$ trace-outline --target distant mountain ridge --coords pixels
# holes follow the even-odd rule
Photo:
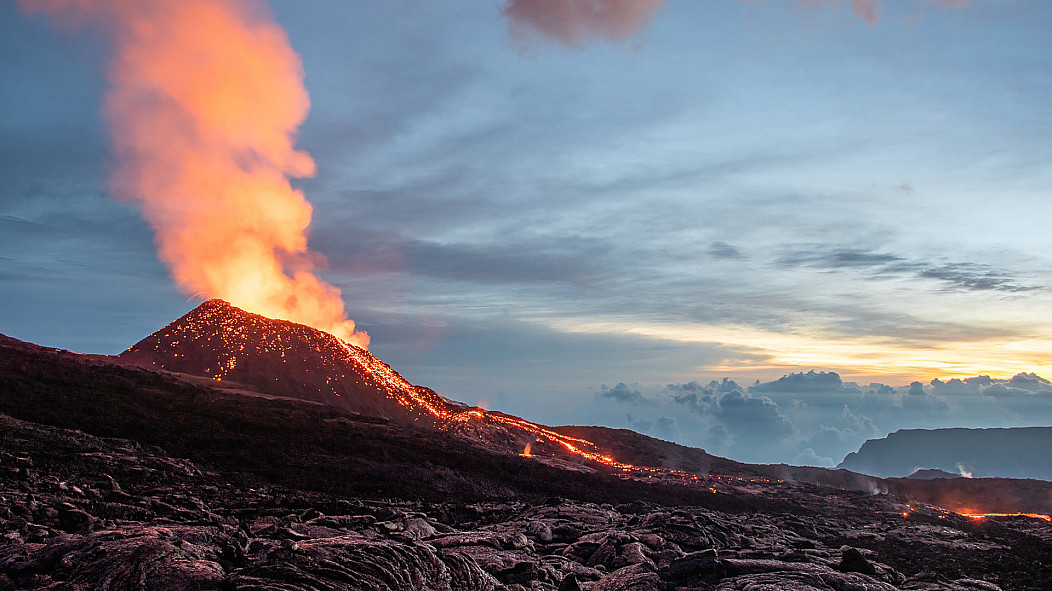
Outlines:
[[[1052,427],[1023,427],[982,429],[954,428],[928,430],[916,429],[895,431],[884,438],[866,441],[857,452],[849,453],[838,467],[883,478],[908,476],[919,469],[934,469],[976,478],[1025,478],[1052,481]]]

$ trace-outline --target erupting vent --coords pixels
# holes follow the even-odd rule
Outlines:
[[[239,384],[267,394],[298,398],[328,404],[349,410],[405,422],[449,415],[467,408],[448,401],[429,389],[415,386],[363,348],[349,344],[328,333],[303,325],[248,313],[221,300],[210,300],[130,348],[118,357],[135,365],[212,378],[235,389]]]

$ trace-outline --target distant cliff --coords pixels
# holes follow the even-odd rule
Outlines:
[[[879,477],[904,477],[913,473],[918,469],[936,469],[978,478],[988,477],[1029,478],[1052,481],[1052,427],[1030,427],[1026,428],[976,429],[957,428],[929,430],[899,430],[882,439],[869,440],[856,452],[850,453],[838,467]]]

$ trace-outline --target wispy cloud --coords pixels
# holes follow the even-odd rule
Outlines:
[[[922,278],[939,280],[946,283],[955,288],[974,290],[988,290],[1012,292],[1018,292],[1040,290],[1043,286],[1020,284],[1018,279],[1005,271],[996,269],[988,265],[964,262],[966,263],[953,263],[929,268],[919,272],[917,276]]]
[[[804,266],[829,269],[879,267],[884,267],[906,260],[901,257],[890,253],[879,253],[858,249],[818,247],[820,248],[803,249],[792,252],[776,259],[776,264],[787,267]]]
[[[741,259],[746,258],[740,249],[730,244],[720,241],[712,243],[707,251],[708,254],[716,258],[729,259]]]
[[[1043,286],[1025,283],[1021,278],[1010,272],[987,264],[972,262],[958,262],[940,263],[910,259],[904,256],[886,252],[878,252],[854,248],[843,248],[824,245],[812,245],[807,247],[797,248],[775,259],[775,264],[782,267],[805,267],[833,271],[852,270],[867,271],[872,278],[903,277],[912,277],[916,279],[941,281],[949,289],[988,291],[1020,292],[1040,290]]]

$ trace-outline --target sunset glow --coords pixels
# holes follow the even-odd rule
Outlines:
[[[745,348],[749,354],[731,363],[712,365],[697,369],[717,375],[752,375],[777,376],[801,367],[834,371],[859,380],[904,380],[976,376],[976,368],[983,368],[983,373],[996,377],[1007,378],[1021,372],[1051,373],[1052,340],[1032,338],[1008,341],[989,339],[976,341],[942,342],[921,348],[909,344],[899,345],[887,338],[849,338],[817,332],[781,333],[746,327],[728,327],[678,324],[672,325],[620,324],[596,322],[555,324],[570,332],[636,335],[682,343],[715,343]]]

